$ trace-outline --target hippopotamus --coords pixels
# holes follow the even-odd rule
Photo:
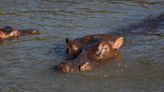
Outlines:
[[[88,44],[84,43],[86,44],[82,46],[78,44],[81,44],[80,42],[76,43],[77,40],[74,40],[75,43],[79,45],[77,45],[78,47],[78,49],[74,49],[75,53],[80,49],[80,53],[79,51],[78,54],[76,58],[72,59],[68,59],[64,62],[58,65],[57,69],[62,72],[66,73],[70,72],[83,71],[89,71],[93,69],[94,67],[102,62],[106,61],[118,55],[121,48],[123,46],[124,38],[120,36],[114,37],[113,37],[110,35],[94,35],[90,36],[87,36],[82,39],[82,43],[86,41],[85,40],[86,38],[91,37],[89,40],[93,40],[98,38],[102,40],[96,41],[96,43],[91,45],[85,48],[82,47]],[[71,50],[70,47],[69,50]],[[88,39],[87,40],[89,43]],[[69,44],[68,42],[67,44]],[[69,56],[69,53],[68,54]]]
[[[94,35],[91,35],[85,36],[81,38],[76,38],[78,39],[71,40],[68,38],[66,38],[66,51],[67,59],[73,59],[77,57],[82,50],[82,49],[87,47],[87,46],[95,44],[95,43],[100,41],[101,40],[108,40],[112,42],[113,41],[119,37],[120,36],[116,36],[109,34],[98,34]]]
[[[5,26],[5,27],[0,29],[0,39],[6,39],[14,37],[18,37],[23,35],[34,34],[38,34],[39,32],[33,29],[27,29],[19,30],[9,26]]]

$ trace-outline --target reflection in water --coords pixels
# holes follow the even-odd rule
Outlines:
[[[0,91],[5,92],[52,92],[50,91],[65,92],[69,91],[73,92],[82,91],[88,92],[92,91],[97,92],[130,92],[134,91],[141,92],[162,92],[163,90],[164,71],[163,67],[164,43],[164,15],[162,14],[164,11],[163,0],[102,0],[104,1],[92,0],[77,1],[69,0],[18,0],[14,1],[9,0],[0,1],[0,21],[1,27],[9,25],[18,28],[18,29],[35,28],[40,30],[42,34],[38,35],[20,37],[22,38],[17,40],[5,41],[0,47]],[[53,66],[65,60],[64,53],[65,46],[64,45],[66,36],[74,38],[81,37],[85,35],[94,34],[103,33],[107,33],[120,34],[125,36],[126,40],[125,46],[122,50],[122,54],[121,58],[118,57],[102,65],[91,72],[70,74],[55,73],[52,69]]]

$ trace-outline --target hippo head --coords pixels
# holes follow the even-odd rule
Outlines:
[[[124,40],[124,38],[122,37],[118,37],[115,41],[111,41],[105,40],[100,42],[96,45],[95,45],[87,50],[87,57],[88,59],[83,58],[82,60],[85,59],[85,60],[83,64],[79,66],[80,71],[87,71],[92,69],[95,64],[99,64],[104,61],[108,60],[118,55],[119,53],[119,51],[123,44]]]
[[[102,59],[106,59],[111,58],[117,55],[119,51],[123,44],[124,38],[122,37],[118,37],[116,40],[112,41],[104,41],[100,42],[96,48],[95,55],[96,53],[96,58],[101,60]]]
[[[79,54],[82,50],[76,43],[68,38],[66,38],[66,49],[67,59],[72,59],[78,56]]]

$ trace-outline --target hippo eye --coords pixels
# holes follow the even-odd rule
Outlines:
[[[105,50],[109,49],[107,48],[109,47],[105,47]]]
[[[115,51],[119,51],[119,49],[114,49]]]

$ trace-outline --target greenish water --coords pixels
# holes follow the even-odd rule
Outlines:
[[[1,43],[0,50],[0,92],[163,92],[164,78],[164,0],[91,0],[2,0],[0,3],[0,28],[7,25],[15,27],[19,29],[30,28],[34,28],[40,30],[41,34],[37,35],[20,37],[19,40],[6,41]],[[98,34],[100,33],[118,33],[124,36],[126,40],[124,48],[121,51],[121,55],[90,72],[82,73],[65,74],[54,72],[52,68],[56,65],[65,60],[65,37],[76,38],[91,34]]]

